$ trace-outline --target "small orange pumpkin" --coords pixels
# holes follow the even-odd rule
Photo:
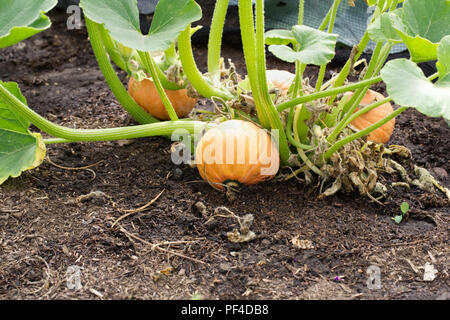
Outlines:
[[[149,79],[145,79],[140,82],[131,77],[128,84],[128,90],[131,96],[140,106],[153,116],[161,120],[170,120],[169,116],[155,86],[154,82]],[[173,90],[169,90],[165,89],[166,94],[171,102],[178,117],[182,118],[191,112],[198,100],[187,95],[187,89]]]
[[[266,72],[266,76],[267,82],[272,84],[274,86],[282,90],[282,92],[285,96],[287,94],[290,87],[295,78],[295,74],[292,73],[284,70],[279,70],[273,69],[275,70],[267,70]]]
[[[362,130],[366,128],[384,118],[390,114],[394,111],[392,106],[390,102],[388,102],[360,116],[350,123],[359,130]],[[381,143],[386,144],[389,140],[392,135],[394,129],[395,123],[395,118],[373,131],[368,135],[367,139],[376,143]],[[378,101],[385,99],[385,98],[382,94],[375,91],[369,89],[363,99],[361,100],[360,105],[365,106],[369,105]],[[346,93],[346,96],[352,97],[353,93]],[[357,108],[355,112],[358,110]]]
[[[271,179],[278,171],[279,167],[279,153],[276,144],[272,141],[271,137],[268,133],[251,122],[240,120],[230,120],[222,123],[206,132],[197,145],[195,155],[196,164],[199,172],[203,179],[207,181],[214,187],[221,189],[230,182],[239,183],[250,185]]]

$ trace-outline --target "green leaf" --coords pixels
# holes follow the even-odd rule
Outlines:
[[[270,45],[269,49],[275,56],[284,61],[291,62],[299,61],[305,64],[321,65],[329,63],[333,58],[335,54],[335,47],[338,34],[330,34],[307,26],[301,25],[302,26],[297,25],[292,28],[292,34],[300,47],[298,51],[296,51],[292,48],[286,45]]]
[[[401,211],[404,215],[405,214],[408,212],[409,208],[409,204],[406,202],[402,202],[400,206]]]
[[[279,29],[272,29],[274,30],[270,30],[265,33],[265,44],[268,45],[282,45],[297,44],[297,42],[291,30]]]
[[[450,33],[450,0],[406,0],[402,8],[394,10],[390,16],[392,25],[400,36],[410,52],[411,58],[414,62],[423,62],[437,60],[437,51],[438,45],[442,38]]]
[[[139,13],[136,0],[81,0],[80,5],[83,9],[84,14],[90,19],[104,26],[110,33],[111,37],[126,46],[135,49],[146,52],[165,51],[172,45],[180,33],[191,23],[201,18],[202,12],[200,6],[193,0],[161,0],[159,1],[154,14],[152,24],[148,35],[143,35],[140,30],[139,17]]]
[[[396,43],[402,42],[402,39],[396,30],[393,26],[393,22],[392,22],[395,18],[394,13],[388,12],[380,15],[369,25],[367,30],[369,34],[371,40],[375,42],[379,42],[390,41]]]
[[[438,45],[438,61],[436,64],[437,69],[439,73],[439,77],[441,81],[447,77],[450,73],[450,35],[445,37],[441,40],[439,47]]]
[[[18,177],[23,171],[35,168],[41,164],[46,154],[46,149],[41,135],[37,133],[33,134],[28,130],[29,123],[12,112],[4,102],[0,98],[0,185],[10,177]],[[22,102],[26,103],[26,100],[20,92],[18,85],[12,82],[4,83],[0,81],[0,85],[4,86],[7,89]]]
[[[388,62],[381,71],[382,80],[386,83],[388,93],[398,105],[413,107],[429,117],[443,117],[446,121],[450,121],[450,75],[446,73],[434,84],[426,78],[422,71],[416,64],[409,60],[405,59],[398,59]],[[447,60],[440,60],[440,70],[449,70],[448,59],[450,52],[449,41],[443,42],[444,48],[440,48],[441,55],[445,55]]]
[[[49,18],[44,13],[52,9],[57,4],[57,0],[0,0],[0,48],[2,48],[13,45],[42,31],[50,27],[51,23]]]
[[[392,218],[395,222],[395,223],[400,224],[403,219],[403,215],[398,215]]]

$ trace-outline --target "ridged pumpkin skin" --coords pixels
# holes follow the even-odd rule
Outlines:
[[[208,182],[214,187],[223,189],[223,185],[231,181],[238,182],[242,184],[251,185],[270,179],[278,172],[279,166],[279,153],[276,144],[272,141],[271,137],[267,132],[250,122],[241,120],[229,120],[207,131],[203,136],[197,145],[196,149],[195,158],[198,170],[203,179]]]
[[[354,120],[351,124],[352,125],[359,130],[362,130],[366,128],[384,118],[390,114],[394,111],[392,106],[390,102],[384,104],[362,115]],[[367,139],[376,143],[381,143],[386,144],[389,140],[392,135],[395,125],[395,118],[394,118],[379,128],[375,130],[368,135]],[[385,98],[382,94],[375,91],[369,89],[363,99],[361,100],[360,105],[369,105],[378,101],[385,99]],[[354,93],[347,93],[350,98]],[[355,112],[358,110],[357,108]]]
[[[153,81],[146,79],[140,82],[131,77],[128,84],[128,90],[131,96],[140,106],[153,116],[161,120],[171,120],[158,93],[155,85]],[[189,97],[186,89],[181,89],[179,90],[165,90],[166,93],[173,106],[178,117],[182,118],[189,114],[197,103],[197,99]]]
[[[266,73],[267,82],[273,83],[272,84],[276,87],[282,90],[282,93],[286,95],[287,94],[290,87],[295,78],[295,74],[282,70],[267,70]]]

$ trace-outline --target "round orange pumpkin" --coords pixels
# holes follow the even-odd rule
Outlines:
[[[392,106],[390,102],[388,102],[360,116],[350,123],[359,130],[362,130],[377,122],[381,120],[390,114],[394,111]],[[389,140],[392,135],[394,129],[395,123],[395,118],[370,133],[367,138],[368,140],[373,142],[386,144]],[[360,105],[365,106],[369,105],[378,101],[385,99],[385,98],[382,94],[375,91],[369,89],[363,99],[361,100]],[[354,93],[348,93],[345,95],[351,97]],[[356,108],[355,112],[358,110]]]
[[[140,106],[153,116],[161,120],[170,120],[169,116],[155,86],[154,82],[149,79],[145,79],[140,82],[131,77],[128,84],[128,90],[131,96]],[[197,103],[197,99],[189,97],[187,94],[187,89],[173,90],[169,90],[165,89],[166,94],[171,102],[178,117],[182,118],[189,114]]]
[[[195,155],[195,159],[198,170],[203,179],[209,183],[214,187],[221,189],[230,182],[252,185],[270,179],[278,172],[279,166],[279,153],[276,144],[272,141],[271,137],[268,133],[251,122],[240,120],[230,120],[222,123],[206,132],[197,145]]]
[[[295,78],[295,74],[289,72],[284,70],[279,70],[273,69],[275,70],[267,70],[266,73],[267,82],[272,84],[274,86],[282,90],[282,92],[285,96],[287,94],[290,87]]]

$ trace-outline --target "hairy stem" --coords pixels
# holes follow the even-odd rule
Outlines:
[[[221,88],[217,88],[210,83],[205,79],[200,71],[199,71],[194,58],[191,43],[191,29],[190,24],[180,35],[178,39],[178,47],[180,58],[183,68],[184,72],[191,84],[197,91],[198,93],[207,98],[215,97],[219,97],[225,100],[229,100],[234,98],[233,94],[226,90]]]
[[[352,141],[362,137],[368,134],[377,129],[407,109],[409,107],[400,107],[388,116],[372,125],[345,138],[336,142],[336,143],[332,145],[324,155],[324,160],[329,159],[332,155],[346,144]]]
[[[212,124],[205,123],[200,121],[169,121],[118,128],[96,129],[74,129],[58,125],[47,120],[32,110],[18,99],[0,84],[0,96],[8,105],[11,110],[33,124],[41,130],[59,139],[60,140],[49,140],[48,143],[66,142],[95,141],[105,141],[127,139],[137,138],[151,136],[162,136],[172,134],[174,130],[181,129],[186,130],[190,133],[198,133]]]
[[[157,68],[155,63],[153,59],[150,54],[151,53],[138,51],[139,55],[145,66],[149,71],[158,93],[164,105],[169,117],[173,121],[178,120],[178,117],[172,104],[168,97],[166,92],[157,74]]]
[[[312,93],[312,94],[296,98],[286,102],[277,105],[277,110],[280,112],[286,109],[296,105],[308,102],[322,98],[324,98],[354,90],[365,86],[374,84],[382,81],[382,77],[377,77],[366,80],[356,83],[336,88],[329,89],[324,91]]]
[[[215,83],[219,83],[220,79],[220,68],[221,50],[223,30],[229,2],[231,0],[217,0],[216,3],[210,28],[210,31],[208,45],[208,71],[212,79]]]
[[[158,121],[138,105],[129,94],[118,77],[109,59],[102,42],[101,35],[98,24],[90,20],[86,16],[85,20],[91,43],[95,55],[100,68],[111,90],[119,102],[130,115],[138,122],[142,124],[147,123],[153,123]]]
[[[333,4],[331,8],[331,14],[329,23],[328,28],[328,33],[332,34],[334,27],[334,25],[337,13],[337,10],[341,2],[341,0],[334,0]],[[325,64],[320,66],[320,69],[317,82],[316,83],[316,91],[320,91],[322,86],[326,70],[327,64]]]

